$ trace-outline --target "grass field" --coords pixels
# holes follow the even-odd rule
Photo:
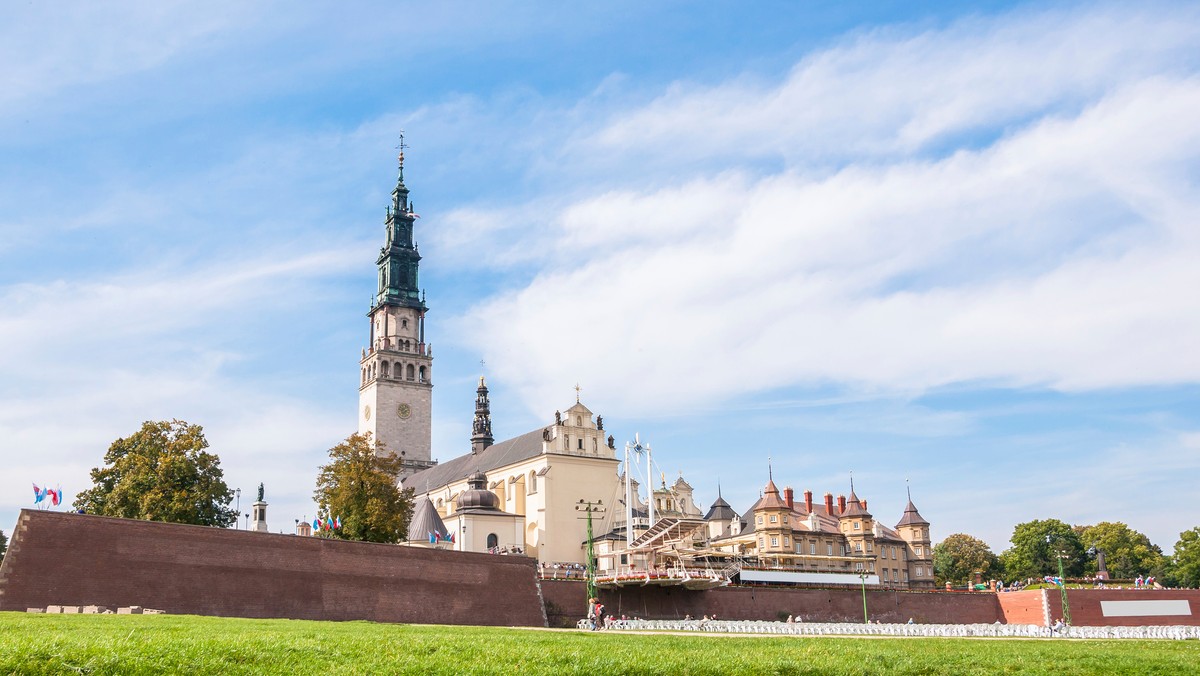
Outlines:
[[[1200,642],[922,639],[868,639],[646,635],[463,627],[236,619],[181,616],[101,616],[0,613],[0,674],[88,673],[103,674],[183,673],[248,674],[365,673],[540,673],[601,675],[627,673],[667,674],[808,673],[833,674],[938,674],[1043,673],[1066,674],[1180,674],[1200,671]]]

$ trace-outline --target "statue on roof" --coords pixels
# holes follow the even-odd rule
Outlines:
[[[562,425],[562,421],[561,412],[557,410],[555,412],[555,424],[558,425]]]
[[[601,415],[597,415],[596,421],[597,423],[597,428],[600,432],[604,430],[603,423],[603,418]]]
[[[264,502],[264,484],[260,482],[259,487],[258,485],[257,500],[259,502]]]

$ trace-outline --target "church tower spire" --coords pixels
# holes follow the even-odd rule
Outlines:
[[[480,376],[476,400],[476,407],[473,424],[473,434],[471,438],[472,454],[478,454],[494,443],[491,425],[489,395],[484,376]]]
[[[408,147],[401,133],[397,180],[385,218],[385,238],[376,261],[378,270],[377,287],[369,313],[370,323],[369,341],[361,356],[359,433],[372,435],[378,453],[400,456],[403,460],[402,474],[407,475],[434,464],[431,458],[432,349],[426,339],[425,318],[428,308],[418,282],[419,255],[414,238],[414,225],[417,218],[404,179],[404,150]]]

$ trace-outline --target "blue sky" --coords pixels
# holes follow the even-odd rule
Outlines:
[[[143,420],[180,418],[203,425],[233,487],[266,483],[274,529],[315,513],[310,494],[326,449],[355,430],[359,353],[401,128],[410,142],[406,175],[415,201],[434,356],[434,455],[445,460],[466,451],[479,360],[485,360],[500,439],[539,427],[573,401],[575,384],[621,442],[640,432],[667,474],[683,471],[705,505],[722,492],[741,511],[759,495],[771,456],[778,482],[821,494],[847,492],[850,471],[876,517],[894,524],[904,507],[906,478],[936,537],[967,531],[1002,551],[1014,524],[1034,518],[1128,522],[1169,551],[1181,530],[1200,525],[1196,477],[1200,466],[1200,123],[1200,11],[1184,4],[814,3],[605,3],[589,9],[554,3],[357,3],[330,11],[316,4],[210,3],[11,4],[0,10],[0,529],[10,530],[34,483],[59,483],[73,496],[113,439],[134,432]]]

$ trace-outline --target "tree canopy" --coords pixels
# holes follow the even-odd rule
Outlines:
[[[957,533],[948,536],[933,548],[934,565],[936,580],[939,585],[948,581],[955,584],[967,583],[973,579],[973,572],[978,571],[983,572],[983,580],[995,579],[1003,573],[998,558],[985,542],[967,534]]]
[[[7,548],[7,537],[1,529],[0,531],[0,558],[2,558]]]
[[[319,508],[319,515],[326,519],[337,517],[341,523],[341,529],[318,532],[320,536],[375,542],[395,543],[404,540],[412,513],[412,490],[400,490],[398,485],[402,462],[399,457],[377,451],[369,435],[354,434],[329,450],[329,462],[321,467],[314,496]]]
[[[1200,526],[1181,533],[1178,541],[1175,545],[1171,561],[1171,574],[1176,585],[1192,588],[1200,587]]]
[[[167,522],[226,527],[236,522],[237,512],[229,506],[234,492],[225,484],[217,455],[205,451],[208,446],[201,427],[179,420],[146,422],[131,436],[114,441],[104,456],[104,466],[91,470],[92,487],[80,493],[74,503],[75,508],[94,514]]]
[[[1152,543],[1147,536],[1120,522],[1102,522],[1095,525],[1077,528],[1084,549],[1094,548],[1104,552],[1107,569],[1111,578],[1118,579],[1130,579],[1138,576],[1162,573],[1166,560],[1160,548]],[[1091,557],[1086,565],[1085,572],[1091,574],[1097,573],[1098,566],[1095,557]]]
[[[1041,577],[1048,575],[1058,575],[1059,569],[1057,554],[1061,551],[1065,555],[1062,561],[1065,576],[1080,576],[1084,570],[1086,555],[1078,534],[1072,527],[1057,519],[1029,521],[1016,526],[1010,540],[1012,546],[1000,555],[1000,560],[1007,575],[1014,578]]]

